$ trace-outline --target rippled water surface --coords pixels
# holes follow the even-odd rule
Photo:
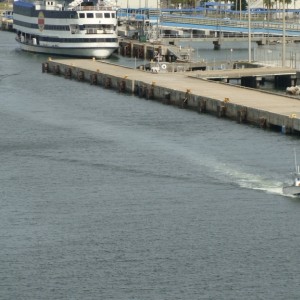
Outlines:
[[[0,165],[0,299],[188,299],[300,299],[300,238],[299,229],[300,201],[296,198],[283,196],[280,191],[283,184],[289,182],[293,164],[293,148],[300,149],[300,138],[287,136],[207,115],[203,115],[82,83],[42,73],[40,64],[48,57],[20,52],[11,33],[0,32]],[[119,62],[128,63],[124,58],[113,58]]]

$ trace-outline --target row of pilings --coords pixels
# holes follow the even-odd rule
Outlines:
[[[42,64],[42,72],[62,76],[67,79],[74,79],[80,82],[87,82],[93,85],[100,86],[106,89],[112,89],[122,93],[128,93],[147,100],[152,100],[160,102],[166,105],[172,105],[184,109],[188,109],[196,111],[201,114],[206,113],[214,115],[220,118],[226,118],[234,120],[238,123],[248,123],[266,129],[270,129],[287,134],[297,134],[300,132],[294,129],[300,127],[299,120],[294,116],[288,117],[269,112],[243,106],[230,102],[230,98],[226,98],[222,101],[193,94],[191,90],[181,91],[158,86],[156,82],[148,83],[142,81],[130,79],[126,76],[120,77],[102,73],[98,70],[94,71],[87,70],[72,66],[51,62],[51,61]]]
[[[12,32],[14,31],[13,27],[13,23],[12,20],[0,20],[0,29],[3,31],[8,31]]]
[[[128,40],[123,40],[119,42],[119,46],[118,53],[123,56],[132,57],[134,57],[140,59],[151,60],[155,59],[158,55],[161,59],[161,61],[165,61],[172,62],[176,60],[176,59],[175,55],[170,53],[168,49],[168,46],[164,45],[151,43],[147,42],[142,43],[138,41]]]

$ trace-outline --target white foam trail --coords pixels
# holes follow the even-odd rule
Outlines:
[[[278,181],[273,178],[267,178],[263,176],[256,174],[245,172],[242,168],[243,166],[238,165],[231,163],[225,163],[220,161],[214,157],[211,157],[207,155],[200,156],[198,153],[194,153],[185,149],[185,158],[194,164],[202,167],[206,167],[208,172],[210,176],[215,177],[219,181],[227,183],[232,183],[237,185],[243,188],[259,190],[269,193],[282,195],[282,190],[283,182]]]
[[[240,169],[240,167],[235,165],[229,164],[219,163],[215,169],[217,173],[223,174],[226,182],[233,182],[244,188],[259,190],[274,194],[282,194],[282,187],[283,183],[278,181],[271,178],[266,178],[260,175],[246,172]]]

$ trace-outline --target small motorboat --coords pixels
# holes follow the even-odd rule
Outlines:
[[[297,163],[296,152],[294,149],[295,161],[295,167],[294,180],[293,185],[288,186],[284,186],[283,189],[283,194],[292,195],[296,195],[294,196],[300,195],[300,168],[298,164]]]

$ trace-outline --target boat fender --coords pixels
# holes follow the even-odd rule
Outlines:
[[[167,65],[166,64],[162,64],[161,67],[164,71],[167,67]]]

